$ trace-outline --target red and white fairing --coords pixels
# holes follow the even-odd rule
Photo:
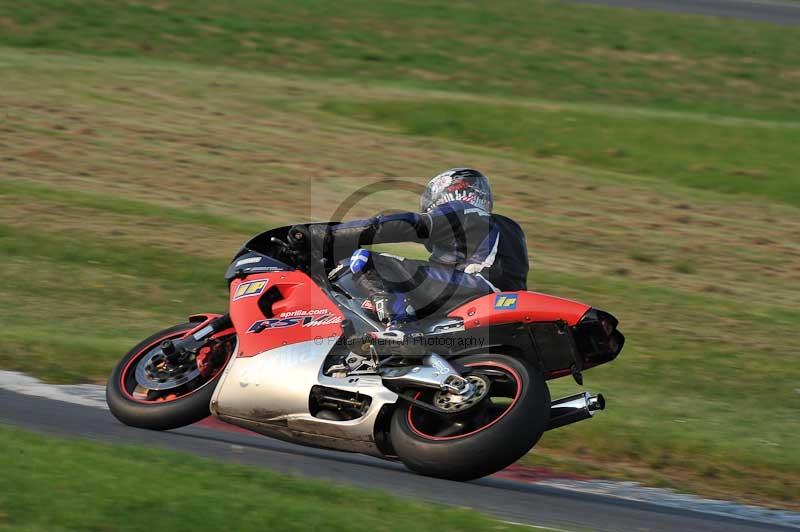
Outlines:
[[[279,271],[249,275],[247,280],[235,279],[230,286],[231,296],[230,315],[236,329],[240,333],[237,357],[251,357],[282,346],[311,341],[324,342],[330,346],[342,335],[341,323],[344,319],[342,312],[307,275],[299,271]],[[267,290],[277,290],[282,298],[272,304],[272,316],[266,317],[258,304],[259,296]],[[253,297],[237,297],[241,284],[266,282]]]

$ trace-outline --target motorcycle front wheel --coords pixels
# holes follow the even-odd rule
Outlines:
[[[200,350],[195,358],[188,360],[184,366],[175,368],[166,366],[167,362],[159,354],[159,346],[166,340],[174,340],[182,337],[195,327],[197,323],[184,323],[161,331],[139,343],[116,364],[109,378],[106,389],[106,400],[112,414],[121,422],[130,426],[155,430],[168,430],[192,424],[210,415],[210,401],[223,370],[234,350],[235,335],[216,340]]]
[[[432,404],[448,413],[432,412],[406,401],[400,403],[393,414],[390,431],[392,445],[399,459],[413,471],[429,476],[462,481],[475,479],[497,472],[518,460],[536,444],[548,425],[550,409],[550,395],[542,373],[527,362],[503,354],[481,354],[455,359],[459,364],[470,370],[468,378],[475,388],[474,404],[455,402],[446,394],[429,390],[420,390],[413,393],[414,399]]]

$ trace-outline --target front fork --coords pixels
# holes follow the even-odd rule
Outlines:
[[[225,333],[233,332],[233,324],[228,313],[220,315],[205,316],[206,319],[201,322],[183,337],[179,339],[169,340],[163,341],[160,347],[170,363],[178,363],[187,357],[192,355],[196,356],[201,348],[207,344],[208,340]]]

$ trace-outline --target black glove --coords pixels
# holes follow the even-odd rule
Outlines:
[[[307,249],[309,238],[309,225],[293,225],[289,230],[287,237],[287,241],[290,247],[295,250],[302,250]]]
[[[330,240],[330,227],[326,224],[299,224],[291,227],[288,233],[287,238],[288,243],[291,248],[298,251],[316,252],[323,256],[327,253]]]

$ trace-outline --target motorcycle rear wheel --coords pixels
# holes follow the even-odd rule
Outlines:
[[[197,376],[182,385],[160,392],[137,393],[135,371],[141,360],[164,341],[179,338],[198,325],[195,323],[184,323],[162,330],[139,343],[116,364],[109,378],[106,388],[106,400],[112,414],[125,425],[154,430],[168,430],[192,424],[210,416],[210,401],[217,383],[228,360],[220,361],[209,374]]]
[[[474,374],[483,376],[490,381],[489,392],[481,404],[450,417],[428,412],[406,401],[397,406],[392,418],[390,432],[392,444],[397,455],[404,464],[414,471],[425,475],[460,481],[472,480],[497,472],[518,460],[536,444],[549,424],[550,395],[542,373],[527,362],[502,354],[469,355],[458,359],[458,363],[472,369]],[[419,391],[414,395],[419,401],[433,398],[430,392]]]

